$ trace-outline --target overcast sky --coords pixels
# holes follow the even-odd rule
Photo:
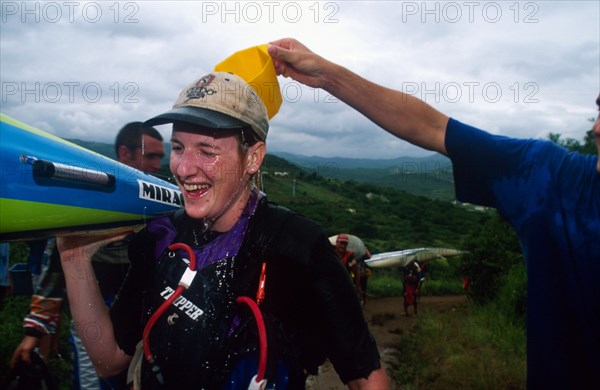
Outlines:
[[[415,95],[454,118],[494,133],[520,137],[545,138],[550,131],[581,140],[598,111],[594,104],[600,90],[600,10],[598,1],[431,1],[357,1],[177,2],[173,1],[91,2],[68,1],[44,2],[1,1],[0,62],[3,113],[58,136],[112,143],[119,128],[127,122],[147,119],[170,108],[182,88],[206,72],[235,51],[283,37],[295,37],[316,52],[376,82]],[[310,90],[288,79],[279,78],[285,102],[272,121],[267,144],[269,150],[328,157],[389,158],[429,154],[384,132],[347,106],[320,91]],[[170,126],[160,126],[159,130],[169,139]]]

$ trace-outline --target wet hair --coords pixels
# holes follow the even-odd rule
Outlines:
[[[240,136],[240,141],[239,143],[241,151],[245,154],[247,152],[248,148],[252,146],[258,142],[260,140],[252,129],[252,128],[249,127],[241,129]]]
[[[242,128],[239,134],[238,139],[239,150],[242,156],[246,157],[248,150],[260,140],[254,131],[251,127]],[[260,168],[257,171],[250,175],[249,184],[254,187],[261,188],[261,183],[262,177],[260,173]]]
[[[115,152],[118,158],[118,153],[119,147],[123,145],[127,147],[130,152],[134,153],[136,149],[142,147],[142,141],[143,135],[147,135],[157,140],[162,142],[163,138],[159,132],[153,127],[143,127],[141,122],[130,122],[121,128],[115,140]]]

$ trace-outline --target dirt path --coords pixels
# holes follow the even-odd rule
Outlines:
[[[402,297],[389,297],[385,298],[368,300],[364,308],[365,316],[378,345],[380,353],[386,367],[394,366],[398,348],[400,334],[411,328],[417,317],[413,315],[406,317],[402,315],[404,313]],[[466,301],[465,296],[446,296],[442,297],[422,297],[418,307],[420,317],[432,312],[441,312],[453,309]],[[347,389],[339,379],[330,363],[326,362],[320,369],[320,375],[308,378],[307,389],[312,390],[336,390]],[[392,389],[397,389],[398,385],[392,384]],[[410,307],[408,313],[413,313]]]

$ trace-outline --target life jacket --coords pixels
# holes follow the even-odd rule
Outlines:
[[[259,338],[254,316],[248,309],[235,300],[242,295],[255,299],[259,285],[262,264],[267,261],[273,238],[281,226],[293,213],[285,208],[268,206],[263,220],[268,220],[268,225],[259,221],[250,226],[236,255],[225,257],[197,270],[193,283],[167,309],[151,330],[149,340],[155,360],[166,385],[161,385],[146,359],[142,361],[141,379],[142,389],[163,388],[224,389],[231,388],[247,388],[248,379],[255,375],[259,345]],[[304,375],[292,335],[286,334],[280,321],[272,315],[267,308],[261,307],[268,339],[268,355],[266,379],[278,389],[292,388],[297,384],[304,383]],[[156,260],[149,290],[145,293],[147,321],[155,311],[173,292],[187,267],[185,254],[176,250],[163,250]],[[192,221],[184,216],[183,210],[168,219],[176,231],[171,243],[180,242],[193,246],[194,242]]]

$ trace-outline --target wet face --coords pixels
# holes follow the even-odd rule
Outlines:
[[[249,179],[259,168],[265,153],[265,146],[263,142],[259,142],[243,151],[240,145],[240,136],[235,133],[213,132],[186,124],[175,124],[171,140],[172,148],[170,159],[170,168],[184,197],[186,212],[191,218],[204,219],[211,223],[210,229],[223,232],[230,229],[239,218],[247,201],[250,190]]]
[[[599,95],[596,101],[599,113],[593,126],[593,134],[595,138],[596,144],[598,151],[598,155],[599,157],[597,165],[597,171],[600,175],[600,95]]]

